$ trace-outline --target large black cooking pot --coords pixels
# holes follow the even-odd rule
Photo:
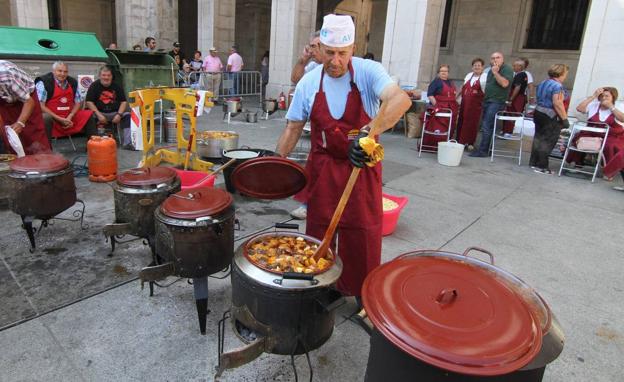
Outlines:
[[[149,167],[147,168],[136,168],[125,171],[118,176],[115,184],[113,185],[116,223],[120,224],[127,223],[126,233],[140,237],[148,238],[154,237],[154,212],[168,196],[181,190],[181,182],[175,171],[167,167]]]
[[[242,148],[233,150],[223,151],[223,163],[227,163],[230,159],[236,159],[236,161],[224,169],[223,173],[227,191],[231,193],[235,193],[236,189],[232,183],[231,176],[236,167],[241,164],[250,159],[256,158],[258,157],[275,156],[275,152],[269,150],[252,148]]]
[[[418,251],[407,253],[377,268],[368,275],[363,286],[363,300],[368,316],[374,325],[365,382],[385,381],[467,381],[536,382],[542,380],[546,365],[556,359],[562,350],[564,339],[560,326],[546,303],[531,287],[515,276],[493,265],[493,257],[488,251],[470,247],[463,254],[435,251]],[[473,249],[490,255],[490,263],[466,256]]]
[[[10,165],[11,172],[7,178],[9,182],[10,196],[9,204],[12,211],[21,216],[28,216],[43,220],[51,218],[59,214],[76,203],[76,189],[73,171],[68,160],[59,154],[35,154],[25,156],[12,161]]]
[[[191,190],[182,191],[168,197],[155,212],[155,228],[156,254],[171,264],[171,273],[181,277],[194,278],[200,278],[221,271],[229,265],[233,256],[234,230],[234,216],[235,212],[230,194],[221,189],[209,188],[199,188]]]
[[[320,241],[312,237],[298,233],[277,231],[261,234],[251,238],[240,246],[236,251],[232,265],[231,281],[232,285],[232,321],[235,326],[235,332],[239,332],[236,324],[241,324],[265,339],[264,352],[287,355],[294,354],[301,354],[318,348],[328,340],[333,332],[335,309],[343,303],[342,295],[334,289],[335,283],[342,273],[342,263],[338,257],[333,266],[324,272],[316,275],[292,274],[277,274],[261,269],[249,261],[245,254],[250,243],[267,236],[299,236],[320,245]],[[243,337],[244,342],[249,342]]]

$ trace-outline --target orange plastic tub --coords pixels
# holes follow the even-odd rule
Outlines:
[[[173,168],[176,172],[180,178],[181,182],[181,189],[184,190],[192,189],[200,187],[213,187],[216,179],[216,175],[206,174],[205,172],[197,171],[184,170]]]
[[[382,196],[395,202],[398,204],[398,207],[391,210],[385,211],[383,212],[382,233],[383,236],[391,235],[394,232],[402,210],[410,199],[406,197],[394,196],[383,193],[382,192]]]

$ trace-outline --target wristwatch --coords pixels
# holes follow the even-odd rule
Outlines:
[[[23,128],[27,127],[26,126],[25,123],[18,120],[16,123],[18,124]]]
[[[366,125],[359,129],[361,130],[358,131],[365,133],[370,133],[371,127],[368,125]]]

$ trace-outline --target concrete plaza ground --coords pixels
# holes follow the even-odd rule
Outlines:
[[[494,253],[497,265],[517,275],[535,288],[549,304],[561,323],[566,335],[566,343],[562,355],[546,369],[545,381],[558,382],[583,381],[623,381],[624,339],[624,255],[624,193],[613,191],[612,185],[621,185],[620,179],[613,183],[598,180],[593,184],[583,177],[537,175],[525,164],[518,166],[509,159],[469,158],[465,155],[459,168],[439,166],[431,153],[418,159],[414,141],[397,131],[382,136],[386,152],[384,164],[384,192],[409,197],[409,203],[403,212],[395,233],[383,239],[383,261],[388,261],[405,252],[418,249],[441,249],[460,253],[469,246],[482,247]],[[210,279],[208,334],[199,335],[192,287],[183,280],[150,296],[133,276],[115,287],[0,331],[0,381],[212,381],[217,360],[217,320],[229,306],[230,294],[229,280]],[[342,318],[354,310],[354,301],[338,310],[335,332],[325,345],[311,353],[315,381],[362,381],[365,371],[369,347],[367,335],[360,327]],[[254,124],[244,123],[240,114],[229,126],[221,122],[220,107],[199,122],[202,129],[231,129],[240,133],[240,145],[272,149],[286,122],[280,114]],[[252,363],[223,374],[221,381],[293,381],[294,375],[287,356],[263,355]],[[0,221],[1,230],[12,234],[0,236],[3,262],[11,272],[7,255],[9,246],[21,248],[15,256],[29,256],[25,236],[16,226],[20,220],[5,210]],[[87,199],[87,212],[93,221],[100,207],[108,206],[107,215],[98,224],[111,218],[112,194],[89,192],[99,186],[81,180],[78,191]],[[128,168],[137,163],[138,153],[119,151],[121,167]],[[144,249],[126,245],[118,251],[130,257],[134,251],[142,251],[140,264],[148,259]],[[304,356],[296,358],[300,381],[309,377]],[[228,327],[225,349],[229,350],[242,345]],[[277,202],[283,212],[297,206],[293,200]],[[267,219],[262,209],[247,209],[248,216]],[[90,194],[109,196],[89,203]]]

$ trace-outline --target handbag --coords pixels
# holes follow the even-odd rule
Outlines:
[[[580,137],[577,141],[576,146],[579,150],[588,151],[593,151],[597,152],[601,149],[603,141],[603,137]]]

